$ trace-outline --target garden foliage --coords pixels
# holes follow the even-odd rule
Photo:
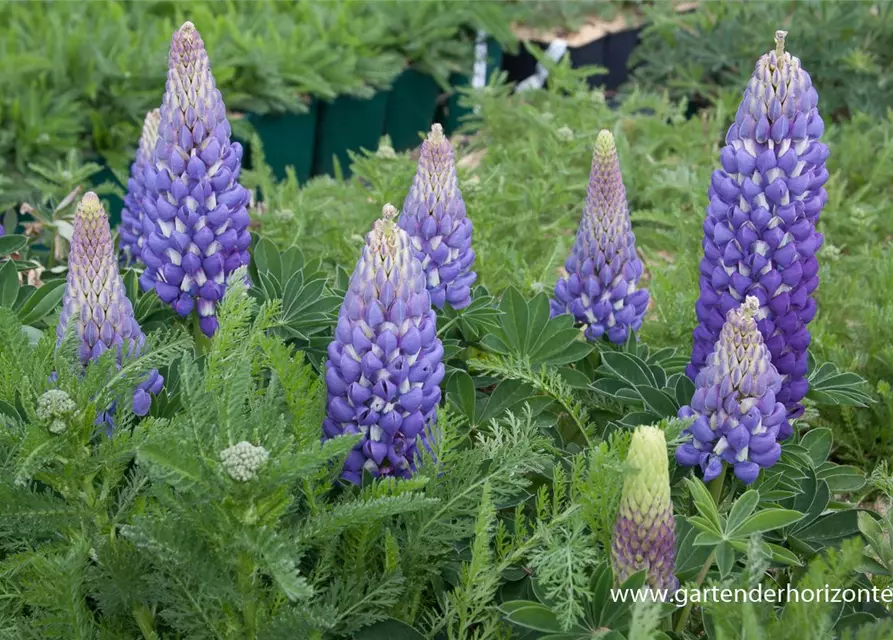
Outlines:
[[[893,162],[883,148],[869,160],[863,150],[893,133],[893,121],[861,115],[826,125],[828,201],[817,227],[824,235],[806,368],[802,415],[782,402],[783,372],[757,318],[767,302],[754,295],[728,311],[704,369],[689,376],[704,233],[712,171],[729,166],[723,143],[745,84],[688,120],[686,103],[637,89],[613,106],[565,61],[551,67],[549,90],[514,95],[497,75],[483,91],[467,94],[480,133],[447,141],[432,130],[421,160],[386,147],[354,156],[353,180],[275,181],[261,160],[247,173],[234,162],[226,183],[250,189],[251,228],[215,296],[214,331],[196,321],[202,309],[171,309],[158,289],[138,286],[146,262],[132,252],[114,256],[101,203],[81,186],[97,167],[48,162],[8,193],[29,221],[7,214],[0,247],[0,637],[21,638],[575,638],[885,638],[893,631],[890,613],[881,603],[671,603],[661,587],[885,587],[893,570],[888,506],[893,485],[884,460],[892,454],[888,286],[855,287],[867,270],[893,272],[885,210]],[[191,96],[166,99],[159,139],[148,163],[200,191],[209,166],[220,172],[226,160],[206,161],[193,122],[185,127]],[[595,298],[639,311],[637,291],[649,290],[644,315],[624,336],[588,332],[579,314],[557,311],[549,298],[561,280],[586,309]],[[155,176],[140,188],[176,209],[161,251],[172,266],[206,224],[196,191],[173,198],[173,181]],[[618,250],[627,251],[604,292],[571,286]],[[447,257],[478,274],[438,299],[453,274]],[[174,35],[174,47],[197,42],[200,19]],[[578,226],[594,252],[569,261]],[[748,54],[751,66],[773,45],[771,28]],[[801,54],[822,108],[823,75]],[[614,587],[652,596],[635,603],[611,598]],[[416,219],[403,223],[389,203],[409,201]],[[786,48],[798,53],[799,37],[792,30]],[[125,337],[138,339],[139,349],[122,349]],[[133,130],[128,147],[135,155],[140,132]],[[150,379],[152,394],[134,395]],[[215,77],[231,68],[214,61]],[[775,212],[788,203],[765,202]]]

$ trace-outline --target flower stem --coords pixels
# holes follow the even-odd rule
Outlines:
[[[718,506],[721,498],[725,475],[728,467],[723,463],[721,471],[719,475],[708,483],[708,489],[714,502]],[[676,633],[682,633],[688,620],[693,603],[690,598],[680,613],[675,626]],[[713,564],[715,557],[715,547],[705,561],[695,580],[697,587],[700,587]]]
[[[196,355],[202,355],[206,354],[210,351],[211,341],[204,333],[201,329],[199,322],[199,318],[197,314],[193,314],[193,333]]]

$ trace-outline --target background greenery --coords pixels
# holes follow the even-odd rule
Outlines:
[[[713,495],[671,460],[680,580],[736,586],[882,586],[890,584],[893,564],[890,461],[893,450],[893,219],[890,215],[893,123],[886,92],[888,9],[866,3],[706,3],[686,17],[659,5],[638,7],[649,16],[633,81],[612,101],[585,82],[592,70],[552,64],[548,89],[515,95],[499,73],[463,100],[478,109],[455,140],[461,188],[473,226],[480,287],[469,310],[439,317],[448,365],[438,461],[409,482],[332,486],[348,442],[318,444],[324,389],[317,374],[340,299],[366,232],[386,201],[401,206],[415,170],[415,154],[394,152],[385,138],[374,151],[353,155],[352,177],[276,180],[266,167],[259,139],[250,140],[256,168],[242,175],[253,190],[251,293],[238,288],[223,303],[220,333],[202,354],[153,294],[141,295],[132,269],[124,280],[151,345],[117,374],[108,356],[78,376],[70,343],[56,350],[54,335],[74,203],[102,166],[84,161],[90,151],[130,160],[141,112],[160,98],[164,58],[135,61],[141,46],[163,51],[184,7],[155,2],[115,6],[108,16],[88,21],[65,5],[3,5],[11,66],[0,75],[6,165],[0,186],[7,235],[0,245],[0,376],[0,637],[420,638],[590,638],[607,629],[604,638],[888,638],[893,632],[888,611],[878,606],[705,606],[687,620],[669,607],[608,605],[610,536],[623,477],[629,425],[659,423],[672,450],[684,425],[668,418],[692,393],[681,369],[690,350],[707,185],[750,68],[781,25],[819,90],[830,150],[818,314],[812,325],[814,363],[813,400],[781,462],[748,491],[733,481]],[[409,60],[435,74],[467,62],[469,27],[491,19],[505,32],[511,17],[532,22],[549,12],[540,5],[475,3],[474,17],[459,4],[391,4],[393,19],[381,20],[371,2],[196,5],[188,17],[201,26],[227,103],[249,109],[300,108],[296,95],[361,94],[387,83]],[[653,301],[638,342],[614,348],[583,343],[566,317],[549,320],[546,301],[574,236],[583,203],[595,134],[606,127],[616,136],[639,250]],[[162,367],[167,387],[139,426],[122,401],[116,438],[96,438],[91,417],[113,397],[123,398],[148,367]],[[264,445],[272,457],[256,482],[235,486],[220,466],[219,450],[244,438]],[[53,373],[78,405],[63,437],[50,436],[35,408]],[[441,20],[435,48],[416,38],[422,24]],[[583,3],[566,3],[559,21],[589,14]],[[320,49],[305,49],[307,28],[328,34]],[[845,374],[834,388],[834,366],[864,375],[867,387]],[[45,49],[67,61],[57,67],[34,54]],[[303,12],[301,22],[280,20],[277,11]]]

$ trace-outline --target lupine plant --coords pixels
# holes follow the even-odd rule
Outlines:
[[[610,131],[602,130],[596,139],[586,200],[573,248],[564,265],[567,275],[557,281],[551,306],[553,316],[569,312],[578,324],[584,327],[586,339],[594,341],[604,336],[613,343],[624,343],[630,334],[640,330],[649,299],[648,290],[637,287],[644,267],[637,254],[615,141]]]
[[[145,239],[143,235],[143,199],[147,193],[146,172],[151,167],[158,138],[158,131],[160,120],[160,111],[155,109],[147,113],[139,141],[135,159],[131,166],[121,217],[119,249],[123,252],[125,263],[140,262],[140,249]]]
[[[231,140],[231,131],[222,97],[211,72],[208,55],[200,35],[191,22],[185,22],[172,37],[166,88],[161,108],[157,143],[144,180],[148,188],[143,200],[143,221],[140,256],[147,268],[139,279],[143,290],[154,289],[160,298],[184,318],[196,309],[201,332],[211,337],[218,327],[214,308],[224,292],[227,275],[249,262],[248,192],[238,181],[241,168],[242,145]]]
[[[352,181],[262,182],[263,203],[254,206],[256,237],[248,237],[240,159],[201,39],[188,22],[174,36],[156,145],[130,177],[144,179],[139,209],[134,182],[121,235],[126,255],[144,260],[142,295],[133,268],[120,277],[104,208],[93,192],[78,202],[67,265],[41,265],[37,235],[0,238],[0,549],[0,634],[18,638],[427,638],[493,640],[537,638],[636,640],[673,637],[884,638],[893,635],[893,617],[881,603],[680,603],[675,587],[883,587],[889,584],[890,554],[872,504],[893,485],[883,466],[867,481],[864,470],[842,464],[833,440],[849,425],[828,418],[871,403],[860,378],[827,361],[825,312],[813,325],[812,354],[778,305],[796,306],[804,331],[814,285],[815,205],[824,201],[824,151],[813,91],[795,58],[779,50],[761,60],[713,179],[707,222],[701,229],[697,183],[726,124],[722,107],[691,120],[660,96],[627,94],[613,110],[566,61],[551,67],[550,88],[516,95],[497,82],[471,96],[480,135],[451,141],[435,126],[422,146],[420,162],[393,151],[357,155]],[[685,341],[697,295],[699,322],[723,321],[697,367]],[[782,398],[802,381],[784,366],[803,348],[810,388],[801,414]],[[830,196],[846,208],[867,170],[861,149]],[[155,328],[163,304],[199,318],[193,333]],[[406,197],[402,215],[388,204],[365,238],[352,276],[340,267],[354,262],[375,203]],[[576,243],[551,302],[548,293],[586,194]],[[755,266],[780,283],[770,300],[757,285],[736,289]],[[706,263],[723,271],[706,291],[695,280],[702,249]],[[54,317],[65,292],[57,334],[36,320]],[[115,419],[113,438],[96,431],[96,421]],[[34,231],[7,213],[7,230]],[[456,164],[469,179],[457,190]],[[465,201],[475,221],[475,251]],[[631,599],[642,588],[657,597]]]
[[[802,400],[808,391],[807,368],[810,335],[807,326],[816,314],[816,302],[812,294],[818,286],[818,264],[815,253],[823,244],[823,235],[815,230],[817,221],[828,196],[823,186],[830,176],[824,164],[830,152],[821,139],[825,127],[817,109],[818,94],[800,60],[784,50],[786,32],[778,31],[775,50],[761,57],[746,89],[720,155],[721,167],[712,174],[709,192],[710,202],[704,224],[703,257],[700,267],[700,295],[696,308],[699,324],[694,333],[694,347],[687,373],[693,380],[704,365],[722,329],[725,314],[742,303],[747,296],[755,296],[760,304],[758,324],[775,366],[784,379],[778,396],[792,420],[803,414]],[[786,438],[792,433],[785,422],[779,437]]]
[[[683,465],[700,467],[706,482],[720,475],[724,463],[731,465],[736,476],[746,484],[754,483],[761,469],[774,465],[781,455],[780,436],[791,431],[784,405],[776,399],[781,390],[782,379],[772,362],[771,355],[758,329],[755,317],[760,308],[759,299],[749,295],[742,305],[729,311],[715,347],[695,380],[696,390],[689,404],[679,410],[679,418],[694,418],[694,423],[684,431],[693,438],[676,450],[676,460]]]
[[[637,571],[646,570],[648,584],[654,589],[675,589],[678,585],[675,570],[676,543],[673,504],[671,500],[666,441],[662,429],[650,426],[640,426],[633,432],[627,460],[631,470],[623,486],[612,546],[612,558],[616,579],[622,583]]]
[[[342,477],[351,482],[359,483],[365,470],[375,477],[386,476],[410,477],[420,458],[419,445],[430,451],[430,440],[436,437],[436,412],[441,396],[440,383],[444,376],[443,346],[436,334],[436,318],[425,282],[425,272],[412,247],[412,240],[396,222],[397,210],[388,203],[366,237],[365,245],[351,277],[339,315],[334,339],[329,346],[325,377],[328,387],[327,414],[323,427],[325,438],[332,438],[348,434],[363,434],[347,459]]]
[[[454,152],[450,141],[444,134],[440,124],[434,124],[421,148],[417,170],[399,218],[399,224],[410,236],[413,248],[425,271],[426,281],[433,305],[441,309],[447,302],[455,309],[466,308],[471,302],[471,288],[477,277],[472,268],[476,257],[472,246],[472,221],[467,217],[465,204],[457,180]]]
[[[88,192],[81,200],[76,210],[69,262],[67,282],[59,322],[56,328],[57,346],[62,344],[68,330],[77,334],[79,358],[84,365],[98,358],[107,350],[115,350],[119,365],[122,357],[137,357],[147,340],[134,316],[132,304],[128,298],[119,272],[107,214],[96,193]],[[132,408],[137,415],[146,415],[151,403],[151,395],[158,394],[165,382],[157,370],[152,370],[144,381],[133,391]],[[113,426],[114,405],[97,418],[97,422],[107,422],[110,430]]]

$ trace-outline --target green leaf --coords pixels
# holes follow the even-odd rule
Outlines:
[[[6,235],[1,237],[0,238],[0,257],[19,251],[27,245],[27,238],[23,235]]]
[[[471,376],[465,370],[456,370],[450,377],[446,386],[447,398],[466,418],[473,426],[475,423],[476,396],[474,382]]]
[[[548,607],[538,603],[531,602],[525,606],[514,608],[504,616],[509,621],[523,627],[549,633],[561,633],[563,630],[560,625],[556,616]],[[511,603],[504,603],[504,607]]]
[[[661,391],[653,387],[644,385],[637,385],[636,389],[644,401],[646,408],[658,415],[664,417],[675,417],[679,408],[672,399]]]
[[[18,311],[20,321],[25,325],[30,325],[36,323],[54,310],[61,301],[64,295],[66,282],[60,279],[48,282],[43,285],[32,295],[27,299]]]
[[[646,363],[635,356],[620,352],[602,352],[602,365],[598,371],[607,375],[612,375],[626,381],[634,386],[641,385],[654,386],[656,383]]]
[[[716,547],[716,553],[715,557],[717,565],[720,571],[720,575],[722,579],[728,577],[731,572],[734,565],[735,555],[733,547],[725,541]]]
[[[863,488],[867,482],[864,473],[859,469],[855,467],[847,465],[839,465],[831,463],[826,463],[817,469],[817,476],[821,479],[828,483],[829,488],[832,493],[840,493],[857,491]]]
[[[786,509],[765,509],[753,515],[747,519],[737,528],[729,532],[729,535],[739,538],[743,538],[749,536],[754,533],[758,533],[775,530],[789,525],[802,519],[804,514],[797,511]]]
[[[392,618],[388,618],[373,625],[363,628],[352,635],[358,640],[424,640],[425,636],[413,627],[399,620]]]
[[[858,534],[858,509],[849,509],[821,516],[814,522],[807,527],[797,532],[797,536],[808,542],[825,544]]]
[[[807,449],[810,458],[816,467],[826,461],[831,449],[833,442],[833,435],[830,429],[826,428],[815,428],[804,435],[799,444]]]
[[[731,532],[742,524],[753,512],[760,500],[760,495],[758,491],[752,489],[747,491],[739,497],[733,506],[728,516],[726,524],[726,533],[731,536]]]
[[[721,535],[723,530],[721,519],[715,503],[712,497],[704,485],[700,480],[692,478],[686,478],[686,483],[688,486],[696,507],[701,515],[705,517],[713,526],[716,534]]]
[[[19,285],[15,263],[10,260],[6,260],[0,268],[0,306],[11,308],[14,304],[18,293]]]

